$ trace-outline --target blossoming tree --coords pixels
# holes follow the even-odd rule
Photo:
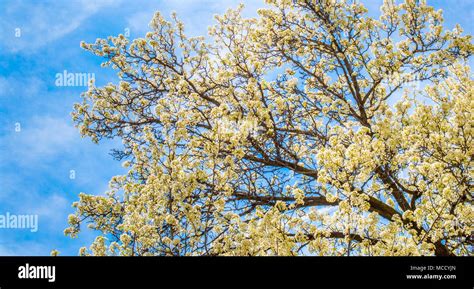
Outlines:
[[[267,0],[269,7],[258,11],[258,18],[241,18],[241,7],[216,18],[216,25],[210,28],[208,37],[186,37],[183,24],[174,14],[169,22],[156,12],[146,37],[131,41],[122,35],[81,44],[83,48],[105,59],[103,65],[117,70],[118,83],[97,87],[93,83],[83,95],[83,102],[74,106],[73,118],[81,133],[95,141],[117,137],[123,140],[123,148],[113,152],[130,169],[126,175],[113,177],[106,195],[81,194],[65,233],[75,238],[84,224],[100,233],[90,247],[79,250],[81,255],[473,255],[473,140],[474,82],[467,61],[474,51],[470,36],[463,35],[460,27],[444,30],[442,14],[422,1],[408,0],[401,4],[385,0],[378,19],[369,17],[366,8],[356,1]],[[420,84],[416,88],[405,85],[414,79]]]

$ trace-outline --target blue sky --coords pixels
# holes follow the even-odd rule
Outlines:
[[[148,30],[148,24],[154,12],[158,10],[167,15],[176,10],[190,35],[204,35],[213,21],[213,15],[222,13],[228,8],[235,8],[240,1],[246,5],[244,15],[254,16],[256,9],[263,6],[263,0],[242,1],[235,0],[154,0],[137,0],[133,1],[115,0],[72,0],[42,1],[0,0],[0,96],[0,214],[38,214],[39,222],[38,231],[34,233],[29,230],[11,229],[0,229],[0,255],[48,255],[52,249],[58,249],[62,255],[77,255],[79,247],[86,245],[94,238],[94,233],[85,231],[76,239],[71,239],[63,234],[68,214],[73,213],[72,202],[77,200],[79,193],[102,194],[107,190],[109,180],[112,176],[124,173],[119,162],[113,160],[109,153],[112,148],[120,146],[120,140],[111,140],[95,145],[88,139],[82,139],[73,125],[70,115],[73,103],[80,101],[80,94],[86,87],[55,87],[55,74],[65,71],[76,73],[94,73],[97,85],[115,81],[114,73],[100,68],[100,59],[79,48],[80,41],[92,42],[97,38],[123,33],[129,28],[131,38],[143,37]],[[432,0],[427,3],[444,10],[447,29],[458,23],[470,34],[474,34],[474,2],[469,0]],[[376,15],[382,0],[366,0],[371,13]],[[71,169],[75,172],[75,179],[70,178]],[[21,37],[15,34],[20,27]],[[20,132],[14,129],[20,125]]]

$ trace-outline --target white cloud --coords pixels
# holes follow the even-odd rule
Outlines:
[[[131,31],[144,34],[148,29],[148,24],[152,18],[154,13],[154,11],[146,10],[148,11],[143,11],[137,12],[133,14],[127,19],[128,27]]]
[[[39,2],[34,5],[29,1],[19,1],[6,8],[0,18],[0,34],[5,41],[5,45],[9,51],[14,52],[20,51],[25,52],[32,51],[66,35],[74,31],[81,25],[83,21],[103,8],[109,6],[119,3],[122,0],[111,0],[93,1],[82,0],[78,1],[49,1]],[[21,37],[15,37],[15,28],[21,28]]]
[[[12,163],[25,167],[31,167],[32,163],[41,166],[43,161],[55,156],[59,153],[65,153],[73,150],[75,145],[80,139],[76,130],[72,124],[69,124],[67,120],[60,118],[48,116],[33,116],[26,122],[19,121],[20,127],[20,132],[14,131],[15,124],[11,122],[11,128],[7,134],[3,135],[1,139],[3,149],[5,153],[0,153],[0,158],[3,163]]]
[[[0,97],[27,97],[37,95],[40,91],[44,91],[46,84],[42,80],[35,76],[26,78],[22,78],[10,76],[11,77],[0,77]]]
[[[24,241],[18,242],[8,241],[10,242],[0,243],[0,256],[49,256],[49,252],[51,251],[51,247],[47,244],[41,244],[37,242],[33,241]]]
[[[66,211],[71,211],[71,205],[69,201],[61,194],[53,194],[46,196],[42,196],[43,199],[41,203],[36,203],[35,205],[31,205],[28,209],[28,214],[38,214],[42,221],[46,219],[48,223],[54,222],[52,223],[57,223],[59,216],[60,220],[58,221],[64,221],[63,217]]]
[[[35,125],[32,128],[27,126],[21,131],[22,137],[21,141],[24,146],[23,154],[26,154],[31,157],[46,157],[58,151],[68,150],[66,148],[73,146],[74,142],[77,138],[77,131],[72,125],[67,123],[65,120],[48,116],[42,117],[35,117],[28,122]]]
[[[16,255],[14,250],[12,250],[12,248],[5,245],[0,244],[0,256],[14,256]]]

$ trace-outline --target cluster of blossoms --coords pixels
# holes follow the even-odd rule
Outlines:
[[[82,255],[473,255],[474,214],[472,190],[474,145],[473,141],[474,81],[466,62],[474,51],[470,36],[463,35],[460,26],[451,31],[444,30],[442,14],[422,1],[406,0],[401,4],[385,0],[378,20],[367,16],[367,9],[357,1],[268,0],[269,8],[259,9],[259,18],[243,19],[238,8],[216,18],[217,24],[209,29],[209,42],[202,37],[186,38],[183,25],[174,14],[170,22],[156,12],[145,38],[130,41],[121,35],[81,46],[106,60],[103,64],[117,70],[121,82],[100,87],[91,86],[73,112],[73,118],[82,134],[97,142],[104,138],[120,137],[123,141],[123,149],[115,151],[115,157],[124,160],[129,174],[112,178],[106,195],[81,194],[65,233],[75,238],[84,224],[101,233],[89,248],[81,248]],[[405,87],[399,75],[411,75],[423,84],[416,92]]]

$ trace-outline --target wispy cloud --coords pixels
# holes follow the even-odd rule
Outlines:
[[[37,77],[33,76],[34,77],[23,78],[19,79],[14,77],[0,77],[0,99],[14,96],[19,98],[33,95],[37,95],[40,92],[46,88],[45,84],[42,80]]]
[[[83,21],[103,8],[119,3],[122,0],[113,0],[91,1],[84,0],[68,1],[44,1],[32,3],[33,2],[22,0],[10,5],[0,13],[0,35],[4,41],[2,45],[10,52],[30,52],[70,33],[77,29]],[[19,29],[20,35],[15,35],[17,29]]]
[[[70,149],[74,145],[74,141],[78,138],[76,130],[72,125],[68,124],[65,120],[49,116],[36,116],[19,128],[22,129],[18,132],[11,130],[10,134],[4,136],[2,141],[7,145],[7,151],[13,151],[21,157],[17,160],[27,165],[42,158],[47,158],[56,153]]]

